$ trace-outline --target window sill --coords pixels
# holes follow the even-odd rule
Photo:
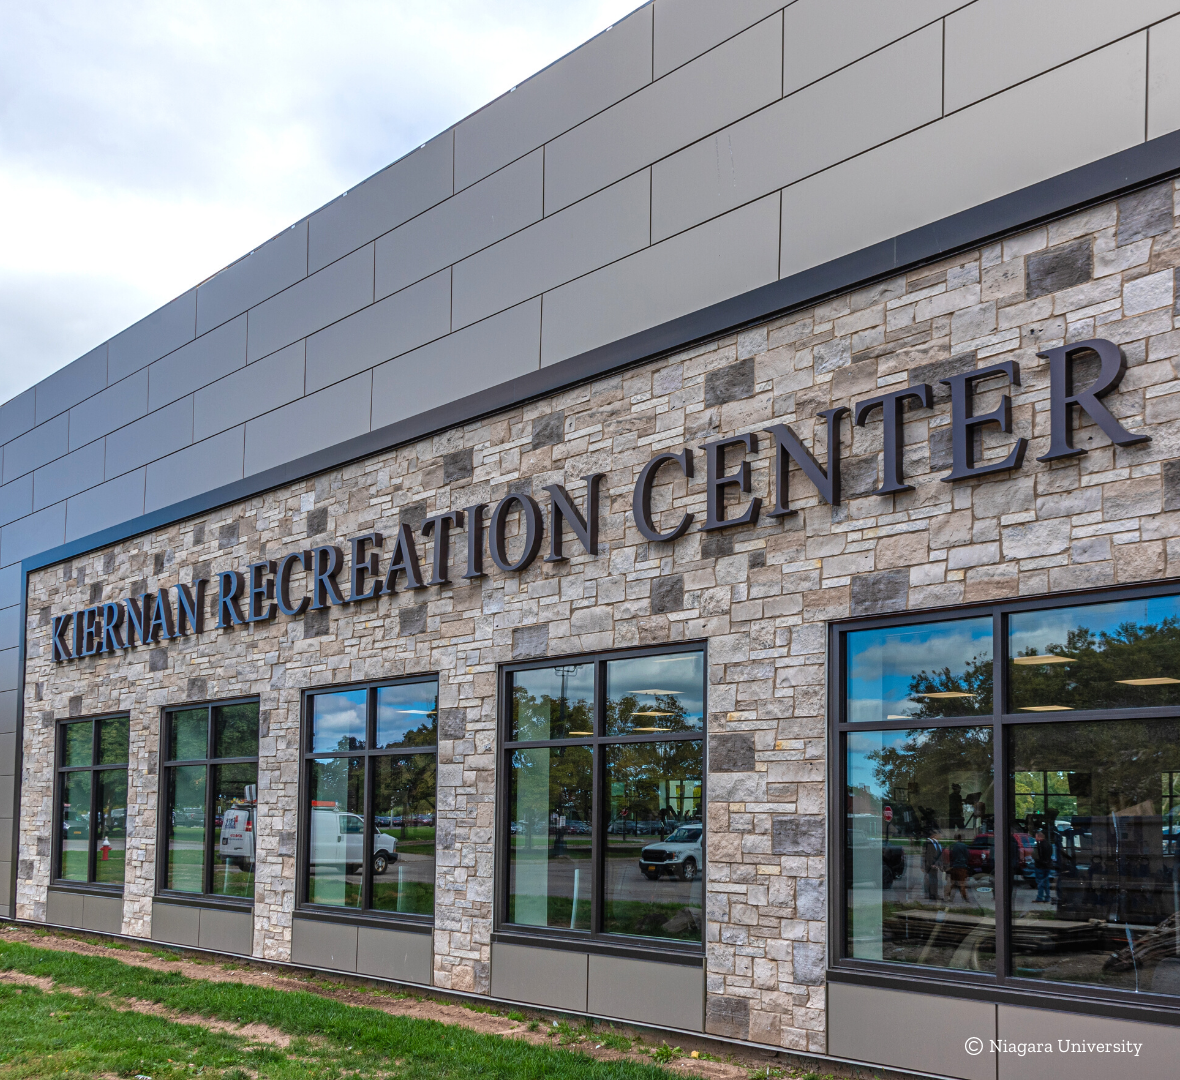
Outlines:
[[[161,891],[152,898],[156,902],[188,907],[211,908],[238,911],[252,911],[254,904],[253,899],[227,897],[208,894],[174,893]]]
[[[308,905],[295,908],[292,918],[351,925],[355,925],[423,934],[432,934],[434,929],[434,916],[417,916],[393,913],[387,914],[371,911],[352,911],[318,907]]]
[[[534,932],[523,928],[507,927],[492,933],[492,942],[529,947],[573,951],[597,955],[643,960],[689,967],[702,967],[704,960],[704,947],[693,944],[679,945],[669,942],[653,942],[649,944],[639,944],[632,941],[600,937],[550,934],[543,931]]]
[[[88,883],[63,880],[52,880],[48,887],[52,891],[116,897],[122,897],[124,893],[124,885],[108,885],[97,883]]]

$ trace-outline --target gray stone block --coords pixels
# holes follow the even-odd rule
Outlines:
[[[826,901],[826,885],[822,879],[800,878],[796,880],[796,918],[819,922],[826,922],[828,915]]]
[[[825,944],[816,942],[794,941],[792,949],[792,954],[794,981],[802,985],[822,985],[825,980]]]
[[[958,374],[973,370],[977,367],[977,355],[975,351],[968,351],[943,360],[931,362],[911,369],[909,373],[909,385],[927,383],[932,387],[934,404],[950,402],[950,387],[942,384],[942,380]]]
[[[327,607],[308,611],[302,621],[303,639],[307,640],[328,634],[330,627],[330,611]]]
[[[714,559],[733,554],[733,533],[711,532],[701,535],[700,550],[702,559]]]
[[[62,544],[65,540],[66,504],[60,503],[11,523],[0,529],[0,566],[8,566],[34,554]]]
[[[705,407],[712,407],[753,396],[755,385],[755,365],[754,358],[750,357],[725,367],[707,372],[705,379]]]
[[[514,660],[525,659],[544,656],[548,652],[549,629],[548,624],[539,624],[529,626],[514,628],[512,638],[512,654]]]
[[[402,289],[539,220],[543,216],[544,152],[538,149],[448,199],[388,233],[377,241],[375,260],[375,296],[382,297]]]
[[[651,613],[656,614],[683,610],[685,606],[684,597],[684,578],[682,574],[653,579],[651,589]]]
[[[451,286],[449,270],[444,270],[396,294],[369,306],[307,338],[306,392],[311,393],[445,335],[450,331]]]
[[[455,129],[455,186],[458,191],[529,152],[651,82],[652,32],[651,5],[646,5],[459,123]]]
[[[1180,510],[1180,458],[1163,463],[1162,468],[1162,510],[1167,511]]]
[[[305,391],[305,342],[298,341],[228,375],[196,392],[193,407],[193,438],[199,441],[238,425],[302,397]]]
[[[1026,260],[1026,296],[1030,299],[1085,283],[1093,277],[1093,258],[1092,243],[1089,238],[1084,238],[1028,256]]]
[[[558,411],[534,419],[532,425],[531,446],[533,450],[549,446],[556,445],[562,442],[564,438],[564,425],[565,417],[564,412]]]
[[[99,440],[44,465],[33,473],[33,509],[38,510],[102,483],[104,479],[104,441]]]
[[[403,637],[410,637],[424,632],[426,628],[427,608],[425,604],[400,607],[398,611],[399,625],[399,634]]]
[[[345,257],[304,279],[249,311],[247,357],[251,363],[340,319],[371,303],[373,299],[373,250],[371,244]]]
[[[198,287],[196,305],[196,333],[203,334],[285,289],[305,276],[307,272],[307,222],[306,218],[278,234],[258,248],[221,271]]]
[[[676,0],[671,3],[658,3],[654,5],[653,75],[658,79],[782,8],[784,0],[747,0],[740,4],[719,4],[712,0]]]
[[[443,455],[443,484],[448,485],[464,479],[470,479],[473,474],[473,451],[470,447],[465,449],[452,452]]]
[[[27,472],[24,476],[0,487],[0,527],[32,512],[33,490],[33,474]]]
[[[40,425],[17,437],[3,447],[3,480],[5,484],[68,452],[69,414],[62,414],[44,424]]]
[[[753,732],[731,732],[711,735],[709,739],[709,753],[708,768],[710,772],[738,772],[753,771],[755,767],[755,746]]]
[[[146,369],[134,373],[75,406],[69,412],[69,449],[73,450],[91,442],[147,414],[148,374]]]
[[[705,1018],[705,1031],[711,1034],[733,1039],[746,1040],[749,1035],[749,1020],[750,1004],[747,998],[708,995],[706,999]]]
[[[0,444],[6,443],[33,427],[35,422],[35,387],[32,387],[22,393],[0,405]]]
[[[448,130],[350,190],[312,215],[309,221],[308,252],[308,272],[311,273],[401,224],[451,195],[453,191],[453,130]]]
[[[438,728],[440,738],[454,740],[463,739],[466,733],[466,709],[440,709]]]
[[[904,610],[908,601],[909,573],[908,569],[903,568],[853,576],[851,583],[851,615],[865,615]]]
[[[146,471],[145,498],[145,512],[151,512],[239,479],[244,475],[244,441],[245,427],[242,425],[176,452],[148,465]]]
[[[66,517],[65,540],[72,541],[144,514],[145,470],[141,468],[87,490],[70,498],[66,504]]]
[[[1118,225],[1116,235],[1116,244],[1122,246],[1146,238],[1160,235],[1172,229],[1174,216],[1173,185],[1171,180],[1125,196],[1118,200]]]
[[[800,856],[822,855],[825,849],[825,817],[818,815],[791,815],[787,816],[773,816],[772,821],[772,852],[776,854]]]
[[[107,345],[105,343],[45,378],[35,386],[36,406],[36,424],[45,421],[104,389],[107,385]]]
[[[171,352],[195,337],[196,303],[196,289],[191,289],[114,337],[108,343],[107,382],[112,386],[153,361]]]
[[[149,366],[148,411],[154,411],[246,365],[246,347],[247,317],[243,314],[209,332]]]

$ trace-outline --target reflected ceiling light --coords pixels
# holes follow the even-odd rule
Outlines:
[[[1075,662],[1077,658],[1056,654],[1047,654],[1043,655],[1037,655],[1013,657],[1012,661],[1015,665],[1024,666],[1062,664]]]
[[[910,715],[900,714],[889,714],[886,716],[886,720],[911,719]]]
[[[633,716],[670,716],[676,714],[664,711],[652,711],[638,711],[631,714]]]
[[[660,689],[647,689],[645,690],[637,690],[631,691],[631,693],[649,695],[681,695],[685,692],[680,691]]]
[[[669,728],[661,727],[635,727],[631,730],[641,732],[662,732],[670,730]]]
[[[570,730],[568,734],[578,736],[589,736],[593,735],[593,731],[574,731]]]
[[[1173,685],[1180,684],[1180,680],[1167,677],[1154,677],[1152,678],[1143,678],[1135,679],[1115,680],[1118,684],[1134,686],[1150,686]]]
[[[1073,711],[1072,707],[1059,705],[1043,705],[1041,706],[1035,706],[1021,707],[1020,711],[1048,712],[1053,711]]]
[[[967,692],[945,691],[911,695],[916,698],[923,698],[935,700],[973,698],[977,696],[976,694]]]

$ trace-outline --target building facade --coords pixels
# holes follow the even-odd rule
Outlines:
[[[1029,1042],[1045,1075],[1106,1075],[1111,1052],[1128,1075],[1157,1074],[1180,1046],[1180,585],[1178,134],[1167,59],[1179,32],[1148,3],[1066,19],[1052,6],[908,4],[835,29],[822,6],[656,2],[211,280],[1,410],[5,492],[30,504],[0,531],[0,554],[14,583],[11,917],[380,978],[954,1078],[1026,1075]],[[1057,33],[1026,55],[1006,37],[1012,19]],[[966,61],[988,34],[1009,43],[986,71]],[[544,209],[530,218],[530,168]]]

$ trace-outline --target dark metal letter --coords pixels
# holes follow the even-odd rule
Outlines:
[[[264,608],[262,602],[274,599],[275,591],[274,577],[265,575],[274,575],[276,571],[276,564],[274,560],[265,560],[251,564],[248,569],[248,586],[247,623],[267,621],[275,617],[277,610],[276,604],[270,603]]]
[[[422,526],[422,535],[429,537],[433,531],[435,537],[432,555],[432,576],[427,585],[449,584],[449,543],[451,527],[462,528],[464,523],[464,513],[458,510],[435,515],[426,519]]]
[[[74,616],[73,612],[64,615],[54,616],[52,622],[52,653],[53,661],[59,663],[74,657],[64,639],[64,634]]]
[[[932,406],[932,389],[929,384],[921,383],[859,402],[855,407],[854,422],[855,426],[864,426],[868,414],[879,406],[882,410],[883,430],[883,479],[881,487],[871,494],[884,495],[912,490],[914,485],[904,484],[902,474],[903,452],[903,423],[904,403],[910,399],[916,399],[925,409]]]
[[[79,656],[92,656],[102,651],[101,626],[97,624],[98,607],[91,607],[81,611],[81,637],[80,646],[77,651]]]
[[[463,579],[472,579],[484,576],[483,563],[483,514],[486,504],[475,504],[464,508],[463,513],[467,523],[468,549],[467,572],[463,575]]]
[[[230,570],[219,573],[219,592],[217,604],[218,615],[217,628],[222,629],[245,623],[238,601],[244,590],[244,577],[239,571]]]
[[[997,422],[1004,433],[1011,433],[1011,403],[1008,395],[1002,395],[998,409],[981,416],[973,416],[972,405],[974,382],[1000,374],[1006,374],[1013,385],[1020,385],[1019,367],[1015,361],[1005,361],[989,367],[953,375],[940,381],[951,388],[952,442],[953,464],[952,472],[939,479],[949,482],[1021,467],[1027,444],[1027,438],[1019,437],[1011,452],[1003,461],[976,467],[974,463],[974,429],[985,424]]]
[[[1050,369],[1050,449],[1037,461],[1049,461],[1088,453],[1085,448],[1075,449],[1072,444],[1072,415],[1074,405],[1088,414],[1114,444],[1124,446],[1150,441],[1151,436],[1128,433],[1099,400],[1118,387],[1125,372],[1125,360],[1117,344],[1105,339],[1089,339],[1038,353],[1038,357],[1049,359]],[[1087,389],[1074,393],[1072,382],[1072,360],[1077,353],[1093,350],[1101,361],[1100,373]]]
[[[124,610],[121,604],[113,602],[108,602],[102,605],[102,622],[103,626],[101,651],[112,653],[126,648],[119,631],[124,618]]]
[[[397,573],[402,572],[406,577],[406,589],[416,589],[424,587],[422,582],[419,562],[414,539],[410,526],[406,523],[400,523],[391,553],[391,562],[383,583],[383,592],[394,593]]]
[[[551,549],[544,561],[550,562],[565,561],[569,558],[563,554],[563,524],[567,521],[588,555],[598,555],[599,487],[605,474],[595,473],[582,478],[587,485],[586,514],[585,519],[572,501],[569,495],[561,485],[548,485],[543,488],[550,496],[550,527]]]
[[[126,611],[127,633],[127,645],[129,649],[136,645],[135,637],[138,637],[140,642],[145,642],[146,613],[149,609],[149,599],[152,594],[143,592],[137,599],[130,597],[126,598],[123,602]]]
[[[794,460],[815,487],[822,498],[832,506],[840,503],[840,419],[850,409],[842,406],[820,412],[816,416],[825,419],[828,456],[828,467],[826,472],[789,427],[779,424],[764,430],[774,436],[776,443],[776,506],[769,516],[774,517],[787,516],[798,512],[789,508],[788,459]]]
[[[374,532],[351,538],[350,592],[346,602],[350,603],[376,598],[381,592],[381,581],[376,578],[379,573],[379,555],[373,551],[366,557],[365,550],[366,544],[378,549],[383,546],[382,534]],[[364,579],[366,575],[374,578],[371,588],[364,590]]]
[[[335,577],[343,566],[343,554],[340,548],[334,545],[326,545],[311,549],[312,563],[312,610],[322,609],[333,604],[341,606],[344,602]]]
[[[743,460],[736,473],[725,475],[725,450],[730,447],[741,445],[751,454],[757,451],[757,434],[751,433],[744,435],[708,442],[702,444],[706,454],[707,478],[706,483],[706,520],[699,531],[709,531],[740,524],[756,524],[761,504],[759,496],[752,498],[748,507],[738,518],[726,519],[724,506],[725,488],[735,485],[743,495],[750,492],[751,467],[748,460]]]
[[[176,636],[175,632],[173,616],[167,590],[162,588],[156,593],[144,639],[145,643],[154,643],[159,640],[168,640]]]
[[[205,594],[208,583],[207,579],[201,578],[193,582],[192,588],[195,592],[195,596],[188,586],[182,583],[176,584],[177,596],[177,636],[188,635],[190,625],[194,633],[201,634],[204,629],[205,607]]]
[[[654,456],[641,470],[633,494],[633,516],[641,535],[650,542],[673,542],[688,530],[694,515],[688,512],[684,513],[678,525],[668,533],[662,534],[657,531],[652,517],[651,502],[652,492],[658,471],[665,463],[678,462],[686,478],[692,478],[694,474],[692,450],[686,448],[681,454],[664,453]]]
[[[521,571],[528,567],[537,556],[542,542],[543,521],[540,508],[534,499],[526,494],[513,493],[504,497],[495,507],[491,515],[489,534],[489,551],[497,567],[506,572]],[[524,527],[524,549],[516,563],[508,562],[506,532],[507,517],[514,502],[519,503],[521,520]]]
[[[304,595],[297,604],[292,605],[290,599],[290,580],[292,572],[297,564],[304,572],[310,568],[311,555],[309,551],[288,554],[278,561],[276,580],[277,601],[279,609],[286,616],[301,616],[310,604],[310,596]]]

